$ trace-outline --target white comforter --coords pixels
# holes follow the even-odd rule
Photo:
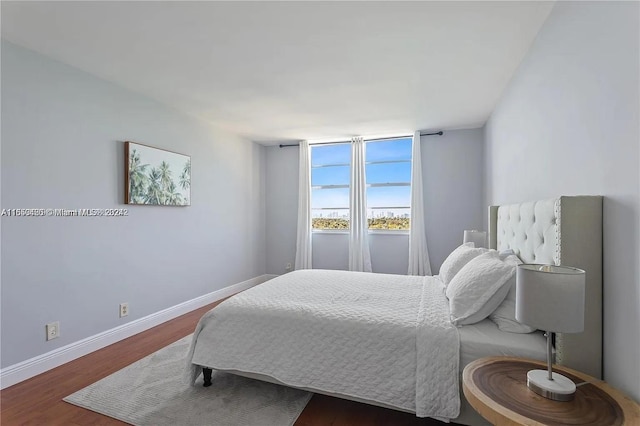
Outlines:
[[[281,276],[239,294],[217,306],[202,317],[196,329],[188,358],[192,382],[204,366],[221,370],[233,370],[269,376],[287,385],[359,398],[413,412],[418,416],[450,419],[458,416],[460,405],[458,385],[459,341],[457,329],[450,323],[448,303],[441,282],[434,278],[337,271],[303,270]]]

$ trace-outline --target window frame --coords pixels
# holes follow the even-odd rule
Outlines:
[[[409,181],[405,182],[366,183],[366,189],[380,187],[407,187],[411,188],[411,170],[413,166],[413,151],[411,151],[411,156],[409,159],[399,160],[387,160],[365,161],[365,166],[373,164],[385,164],[410,163],[410,172]],[[372,207],[367,206],[367,210],[378,210],[409,209],[409,228],[407,229],[396,230],[392,229],[373,229],[369,227],[369,219],[367,216],[368,231],[369,233],[392,234],[409,234],[411,227],[411,200],[409,199],[409,206],[394,206]],[[397,137],[393,137],[367,140],[365,143],[389,142],[390,141],[404,139],[410,139],[410,137],[404,136]],[[369,204],[368,197],[367,198],[367,204]]]
[[[369,227],[369,217],[367,217],[368,233],[373,234],[400,235],[408,235],[410,231],[411,221],[411,206],[409,201],[409,205],[405,206],[394,206],[372,207],[367,206],[367,210],[384,210],[405,209],[409,210],[409,229],[377,229]],[[351,217],[348,218],[348,228],[338,229],[325,229],[313,227],[313,211],[324,210],[340,211],[343,210],[349,211],[351,207],[329,207],[315,208],[311,207],[312,224],[311,229],[312,233],[344,234],[349,233],[351,221]],[[366,187],[367,193],[369,188],[390,187],[411,187],[411,174],[408,181],[399,181],[379,183],[367,183]],[[314,185],[311,181],[310,191],[313,198],[313,190],[324,189],[347,189],[351,194],[351,182],[344,184]],[[365,161],[365,167],[372,164],[388,164],[409,163],[411,169],[413,166],[413,152],[412,150],[410,159],[394,160],[385,160]],[[348,167],[351,171],[352,163],[352,159],[350,155],[348,164],[344,162],[318,165],[314,166],[311,160],[310,174],[315,169],[329,167]],[[410,139],[410,136],[400,136],[375,139],[365,140],[365,144],[405,139]],[[311,159],[313,158],[313,149],[319,147],[350,144],[350,141],[341,141],[326,143],[312,144],[311,149]]]
[[[311,204],[313,204],[313,190],[322,189],[348,189],[350,195],[351,190],[351,185],[350,181],[346,184],[313,185],[312,179],[313,175],[313,169],[332,167],[348,167],[350,171],[352,166],[351,155],[349,154],[349,163],[335,163],[318,165],[314,166],[312,161],[310,166],[311,180],[310,178],[311,184],[310,188],[311,194]],[[315,208],[311,207],[311,232],[328,233],[348,233],[350,229],[350,214],[347,221],[349,226],[345,229],[333,229],[313,228],[313,211],[322,210],[327,210],[338,211],[343,210],[350,211],[350,207],[329,207]],[[310,152],[311,161],[313,158],[313,150],[316,148],[339,145],[348,145],[350,141],[346,141],[342,142],[324,143],[311,146],[311,154]]]

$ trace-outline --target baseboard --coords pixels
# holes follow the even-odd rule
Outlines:
[[[42,373],[107,346],[151,328],[184,314],[262,283],[276,276],[265,274],[224,288],[190,300],[106,331],[10,366],[0,370],[0,389],[3,389]]]

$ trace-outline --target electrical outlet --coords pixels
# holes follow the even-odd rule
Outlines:
[[[129,309],[128,302],[126,302],[120,304],[120,315],[118,316],[122,317],[120,318],[128,316],[129,312]]]
[[[58,321],[57,321],[47,324],[46,325],[46,339],[47,341],[60,337],[60,326]]]
[[[286,271],[291,271],[292,267],[292,264],[291,263],[287,263],[285,267]]]

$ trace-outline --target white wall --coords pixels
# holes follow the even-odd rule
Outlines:
[[[266,148],[266,191],[268,195],[266,201],[266,269],[268,274],[282,274],[286,272],[285,267],[287,263],[295,264],[296,231],[297,225],[298,179],[298,163],[299,149],[295,147],[280,148],[276,146]]]
[[[223,132],[120,87],[7,42],[2,41],[2,165],[2,208],[127,208],[130,216],[117,218],[61,217],[39,218],[2,217],[2,281],[1,308],[2,368],[224,287],[265,273],[264,192],[265,149],[251,142]],[[190,155],[192,160],[192,205],[188,207],[123,206],[124,164],[123,143],[126,139]],[[46,343],[44,324],[60,320],[61,337]],[[118,319],[118,306],[122,301],[130,303],[130,316]]]
[[[432,270],[436,274],[442,262],[451,251],[461,243],[464,228],[486,229],[482,222],[483,202],[483,174],[484,154],[482,129],[445,131],[444,136],[425,136],[421,137],[422,151],[424,195],[427,235]],[[298,164],[298,147],[279,148],[267,147],[267,213],[267,273],[274,274],[284,273],[286,263],[294,263],[297,218]],[[408,266],[408,234],[395,235],[375,233],[369,235],[373,272],[406,274]],[[348,269],[348,233],[313,233],[313,267],[320,269]]]
[[[373,273],[407,274],[408,264],[408,234],[395,234],[378,232],[369,234],[369,244]],[[320,233],[313,233],[312,242],[313,246],[313,267],[317,269],[327,269],[348,270],[349,244],[348,233]]]
[[[640,401],[640,270],[640,241],[639,76],[640,5],[636,2],[558,2],[486,125],[486,190],[488,203],[497,204],[548,198],[563,195],[604,194],[604,375],[608,382]]]
[[[445,258],[458,246],[462,243],[464,229],[488,230],[482,213],[487,210],[483,197],[484,159],[483,129],[465,130],[445,131],[443,136],[422,136],[423,181],[427,236],[432,272],[436,274]]]

